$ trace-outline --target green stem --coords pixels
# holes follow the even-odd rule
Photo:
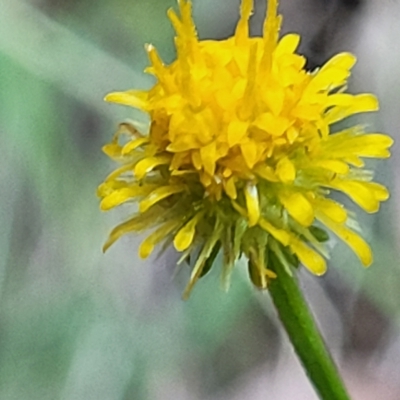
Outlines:
[[[320,334],[303,296],[298,286],[297,279],[289,275],[276,259],[272,266],[268,266],[279,276],[270,282],[269,291],[280,318],[293,345],[295,350],[303,365],[308,376],[322,400],[349,400],[350,398],[346,391],[344,384],[340,376]]]

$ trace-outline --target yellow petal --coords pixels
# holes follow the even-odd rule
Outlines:
[[[281,194],[279,198],[286,209],[291,216],[298,222],[302,225],[306,227],[310,226],[314,219],[314,211],[312,206],[305,196],[300,193],[295,193],[291,194]]]
[[[177,35],[175,44],[178,62],[178,66],[180,71],[177,82],[180,87],[180,91],[184,94],[190,105],[198,108],[200,97],[196,95],[193,84],[196,80],[196,70],[198,66],[196,62],[191,65],[190,61],[198,61],[198,46],[195,27],[191,17],[191,3],[185,0],[178,1],[181,17],[180,19],[172,8],[166,12],[169,18]]]
[[[191,157],[193,165],[197,171],[201,170],[202,164],[202,162],[200,154],[198,150],[193,150],[191,153]]]
[[[188,42],[191,56],[194,57],[195,47],[196,47],[197,37],[196,28],[193,21],[192,16],[192,2],[185,0],[180,0],[178,3],[179,5],[183,30],[183,34],[186,41]]]
[[[136,197],[146,195],[155,187],[152,185],[149,187],[144,186],[132,185],[132,186],[114,190],[113,192],[108,195],[101,201],[100,206],[100,210],[106,211],[130,200],[132,200]]]
[[[237,25],[235,35],[235,40],[238,45],[243,45],[248,37],[249,35],[249,19],[251,15],[253,8],[253,0],[244,0],[241,2],[240,15],[240,19]]]
[[[200,154],[202,162],[205,172],[212,176],[214,175],[216,165],[217,157],[216,148],[216,144],[214,140],[213,142],[212,142],[206,146],[200,148]]]
[[[227,168],[224,168],[223,172],[223,176],[224,178],[228,178],[232,176],[232,170],[230,168],[226,167]]]
[[[287,34],[281,38],[275,50],[274,56],[279,57],[285,54],[290,53],[294,53],[299,44],[300,40],[300,35],[296,34]]]
[[[325,273],[327,268],[326,263],[322,256],[299,240],[293,237],[291,239],[290,246],[291,250],[297,255],[301,263],[309,270],[314,274],[319,276]]]
[[[379,109],[379,104],[378,100],[375,95],[366,93],[367,94],[363,94],[355,95],[354,97],[351,105],[352,113],[364,112],[375,111]]]
[[[188,222],[179,230],[174,239],[174,246],[177,251],[181,252],[187,249],[192,243],[194,238],[196,225],[203,216],[205,214],[202,212],[200,212]]]
[[[322,213],[328,217],[333,221],[337,223],[344,223],[347,219],[347,213],[345,208],[340,204],[330,199],[320,197],[313,200],[314,209],[319,212]]]
[[[295,128],[293,127],[289,127],[286,133],[286,135],[290,144],[293,144],[299,135],[299,131]]]
[[[276,116],[280,115],[282,111],[284,103],[285,97],[285,93],[284,88],[277,86],[270,86],[267,91],[266,89],[262,94],[263,98],[271,112]]]
[[[258,41],[252,41],[249,45],[250,49],[248,54],[246,80],[247,80],[245,92],[240,105],[238,109],[238,116],[244,120],[248,120],[253,114],[255,105],[255,96],[254,98],[256,87],[256,77],[258,65],[257,58],[257,53]]]
[[[154,208],[154,211],[150,211],[143,215],[144,214],[137,215],[127,221],[124,222],[115,227],[111,232],[107,241],[103,247],[103,252],[107,251],[108,248],[114,243],[122,236],[128,233],[133,232],[139,232],[152,226],[159,217],[160,210]]]
[[[169,163],[169,169],[171,172],[171,174],[175,175],[181,173],[180,169],[183,164],[187,163],[188,159],[188,155],[185,151],[184,153],[175,153]]]
[[[176,229],[180,222],[175,220],[167,222],[162,225],[146,238],[141,244],[139,248],[139,256],[144,259],[148,257],[152,252],[157,244],[164,239],[175,229]]]
[[[205,172],[200,171],[199,173],[200,177],[200,180],[204,187],[208,187],[212,185],[213,181],[214,182],[216,181],[209,175]]]
[[[148,91],[132,90],[122,92],[114,92],[109,94],[105,96],[105,101],[110,102],[121,104],[144,110],[147,110],[149,105],[148,102]]]
[[[328,124],[332,124],[341,120],[351,115],[363,112],[369,112],[378,110],[379,106],[378,102],[375,96],[371,94],[360,94],[353,97],[352,101],[350,105],[346,107],[336,106],[334,107],[326,113],[325,120]]]
[[[135,164],[131,163],[122,166],[113,171],[111,174],[109,174],[105,180],[105,182],[109,182],[114,180],[116,179],[126,172],[130,171],[133,169],[134,165]]]
[[[341,191],[348,195],[353,201],[366,211],[370,213],[376,213],[379,209],[380,201],[386,200],[389,196],[387,189],[383,186],[376,183],[371,182],[357,181],[346,181],[336,180],[331,182],[329,186],[333,188]]]
[[[290,125],[290,121],[286,118],[279,116],[275,116],[271,113],[263,113],[258,116],[254,122],[254,125],[263,130],[274,136],[280,136],[287,130]]]
[[[326,62],[322,68],[320,69],[323,70],[332,67],[338,68],[342,68],[348,70],[352,68],[356,62],[356,57],[352,54],[347,52],[343,52],[334,56]]]
[[[347,144],[346,149],[349,154],[356,154],[362,157],[368,157],[387,158],[391,155],[388,149],[393,145],[393,139],[387,135],[375,133],[367,133],[369,134],[360,135],[350,138],[346,141]]]
[[[370,246],[366,243],[364,239],[354,232],[348,228],[343,224],[336,223],[325,216],[318,213],[317,218],[331,230],[351,248],[357,255],[360,259],[364,266],[370,266],[373,260],[372,252]]]
[[[142,137],[134,140],[130,141],[126,144],[123,146],[121,154],[124,155],[128,154],[137,148],[143,145],[144,144],[148,143],[150,139],[147,137]]]
[[[241,142],[246,135],[248,128],[248,123],[238,120],[234,119],[236,120],[231,121],[228,126],[227,133],[228,144],[231,148],[232,147],[237,144],[241,143]]]
[[[119,189],[123,188],[128,186],[128,183],[125,181],[111,180],[113,181],[106,181],[104,182],[100,185],[99,186],[97,190],[97,196],[101,198],[103,198],[107,196],[116,190]]]
[[[293,117],[310,121],[316,121],[321,118],[322,109],[320,105],[308,104],[297,104],[291,111],[292,118]]]
[[[118,143],[114,142],[113,142],[103,146],[102,149],[105,154],[111,158],[116,159],[117,159],[122,156],[121,152],[122,148]]]
[[[180,129],[175,131],[171,129],[169,132],[169,139],[171,140],[170,144],[166,148],[167,151],[175,153],[199,148],[203,145],[198,141],[197,133],[189,130],[186,126],[182,126]],[[196,122],[191,121],[191,126],[197,126]],[[187,122],[189,125],[189,118]]]
[[[348,155],[344,157],[344,161],[349,164],[354,166],[358,168],[360,168],[364,167],[365,164],[363,160],[360,158],[354,155]]]
[[[296,170],[294,164],[286,157],[285,157],[280,160],[279,161],[276,167],[276,173],[280,180],[284,183],[289,183],[294,181],[296,177]]]
[[[374,182],[367,182],[369,189],[373,191],[375,198],[380,201],[386,201],[389,197],[389,193],[386,187],[378,183]]]
[[[334,93],[336,94],[332,94],[328,95],[325,101],[325,105],[328,109],[328,107],[337,106],[346,106],[344,107],[350,106],[354,97],[353,95],[346,93]]]
[[[264,164],[259,164],[254,170],[255,173],[259,176],[266,180],[273,182],[279,182],[279,179],[272,168]]]
[[[363,157],[373,157],[386,158],[390,156],[390,152],[388,150],[394,143],[393,139],[387,135],[379,134],[366,134],[363,144],[362,149],[359,150],[359,155]]]
[[[348,164],[342,161],[334,160],[317,160],[319,161],[314,161],[313,164],[315,166],[321,167],[328,170],[338,174],[344,175],[348,174],[349,170],[349,168]]]
[[[156,156],[154,157],[148,157],[143,159],[137,163],[134,169],[134,173],[137,179],[142,179],[147,173],[151,171],[156,167],[160,165],[164,165],[169,163],[172,157],[168,156]]]
[[[256,225],[259,219],[260,215],[259,201],[258,194],[257,186],[253,184],[249,183],[245,187],[244,191],[246,202],[247,212],[248,210],[249,225],[250,227]]]
[[[232,94],[231,90],[226,89],[222,88],[223,89],[217,89],[214,94],[215,99],[220,107],[225,110],[229,110],[233,108],[236,103],[236,99],[232,96]]]
[[[278,0],[269,0],[267,6],[267,13],[266,17],[264,21],[263,31],[264,51],[263,58],[261,62],[261,69],[266,69],[264,70],[269,71],[271,67],[272,55],[277,45],[278,36],[282,19],[280,15],[277,14],[278,4]]]
[[[152,66],[154,75],[156,75],[158,79],[162,78],[165,74],[165,68],[163,63],[156,49],[153,45],[149,44],[145,44],[145,49],[148,54],[148,56]]]
[[[160,201],[174,194],[179,193],[185,190],[185,186],[181,185],[172,185],[160,187],[151,192],[146,198],[139,203],[139,209],[142,214],[155,204]]]
[[[340,68],[331,67],[329,68],[323,68],[319,71],[316,74],[312,80],[307,88],[307,92],[312,91],[310,92],[315,92],[323,90],[327,90],[335,88],[344,84],[344,83],[350,74],[348,70]]]
[[[273,225],[263,218],[261,217],[258,222],[258,225],[267,232],[269,233],[277,240],[285,246],[287,246],[288,245],[290,241],[290,237],[289,233],[282,229],[277,228],[273,226]]]
[[[355,56],[349,53],[341,53],[336,55],[326,62],[318,72],[315,75],[308,86],[305,92],[310,92],[335,88],[344,84],[346,79],[350,74],[349,70],[352,68],[356,61]]]
[[[248,142],[241,144],[241,151],[244,159],[247,165],[251,170],[257,162],[258,161],[257,156],[257,145],[253,140],[249,140]]]
[[[226,194],[232,199],[236,199],[237,197],[237,193],[235,183],[235,178],[232,176],[225,181],[225,180],[223,181]]]

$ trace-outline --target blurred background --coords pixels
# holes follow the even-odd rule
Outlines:
[[[217,268],[197,285],[189,301],[183,303],[181,295],[190,271],[175,272],[173,253],[144,262],[135,255],[140,238],[131,237],[120,240],[104,255],[100,250],[111,228],[124,218],[124,210],[101,214],[94,191],[115,165],[101,152],[101,146],[109,141],[119,122],[131,117],[146,125],[146,117],[131,109],[104,103],[103,96],[110,91],[149,87],[153,80],[142,72],[148,62],[142,45],[154,43],[166,63],[174,60],[173,33],[165,11],[176,3],[172,0],[0,0],[0,396],[1,400],[147,400],[217,400],[234,399],[313,400],[317,399],[297,361],[273,311],[267,293],[259,293],[251,287],[241,265],[237,266],[229,293],[220,290]],[[360,222],[375,253],[375,264],[366,270],[342,244],[336,242],[329,271],[323,278],[312,277],[302,270],[300,280],[353,399],[400,399],[400,281],[398,233],[400,185],[395,172],[400,169],[399,145],[395,145],[391,161],[371,164],[377,171],[377,180],[391,187],[392,196],[377,216],[360,215]],[[296,31],[304,35],[300,51],[308,57],[308,68],[314,68],[338,51],[353,51],[359,58],[350,87],[353,92],[372,91],[380,96],[381,112],[369,118],[370,130],[385,131],[397,139],[400,122],[400,43],[400,8],[398,0],[281,0],[280,10],[284,15],[283,32]],[[200,37],[218,39],[232,35],[238,16],[239,0],[193,0],[195,17]],[[252,28],[254,34],[260,33],[265,7],[265,0],[258,0]]]

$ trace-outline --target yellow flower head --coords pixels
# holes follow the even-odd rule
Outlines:
[[[186,0],[178,0],[180,15],[169,9],[168,15],[175,29],[177,58],[170,66],[163,63],[152,45],[146,47],[151,65],[146,71],[156,77],[156,84],[148,91],[131,90],[109,94],[105,100],[141,109],[150,115],[151,123],[148,134],[140,133],[130,124],[122,124],[112,142],[104,147],[104,152],[122,164],[98,189],[102,210],[107,210],[129,201],[138,201],[138,209],[132,217],[112,230],[105,249],[126,233],[154,229],[139,248],[140,257],[147,257],[158,243],[171,244],[182,254],[182,260],[193,254],[197,255],[187,292],[199,278],[208,271],[221,248],[223,256],[223,278],[227,279],[236,260],[243,254],[249,259],[250,278],[258,287],[265,288],[274,274],[268,267],[269,258],[273,257],[288,269],[301,263],[314,274],[321,275],[326,269],[325,229],[332,231],[352,248],[366,267],[372,263],[371,250],[367,243],[347,226],[349,221],[348,213],[342,205],[328,197],[330,190],[342,191],[368,213],[378,212],[380,202],[388,198],[387,188],[371,181],[371,173],[363,169],[363,157],[387,158],[392,141],[388,136],[377,133],[365,133],[360,125],[338,131],[331,126],[353,114],[378,110],[378,102],[372,94],[353,95],[345,93],[347,79],[356,60],[352,54],[342,53],[335,56],[321,68],[311,72],[305,71],[305,58],[295,53],[300,39],[299,35],[289,34],[279,39],[281,17],[277,13],[277,0],[269,0],[262,37],[249,37],[248,23],[253,7],[253,0],[242,0],[239,21],[234,36],[223,41],[199,40],[191,14],[191,3]]]

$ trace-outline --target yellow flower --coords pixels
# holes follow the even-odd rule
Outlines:
[[[354,114],[378,110],[378,100],[371,94],[345,94],[346,83],[356,59],[352,54],[342,53],[335,56],[321,68],[311,72],[305,71],[305,58],[295,53],[300,37],[294,33],[279,38],[281,16],[277,14],[277,0],[269,0],[262,37],[249,37],[248,23],[253,7],[253,0],[242,0],[239,21],[234,36],[223,41],[199,40],[191,14],[191,3],[186,0],[178,0],[180,16],[170,9],[168,15],[175,29],[177,58],[171,65],[164,65],[155,48],[149,44],[146,48],[151,64],[146,71],[156,77],[156,84],[148,91],[133,90],[108,94],[105,100],[141,109],[150,115],[151,123],[148,134],[141,133],[130,124],[122,124],[111,143],[104,147],[104,152],[120,163],[121,167],[111,174],[98,189],[103,211],[131,201],[139,203],[134,216],[114,229],[105,245],[105,249],[126,233],[153,230],[139,248],[140,257],[147,257],[158,243],[172,244],[182,254],[182,260],[193,254],[197,255],[186,294],[195,282],[208,271],[221,248],[223,256],[223,277],[227,282],[235,261],[244,254],[249,260],[250,277],[257,286],[264,288],[275,275],[268,268],[268,259],[272,256],[288,269],[300,263],[318,276],[325,272],[327,252],[323,243],[327,238],[326,229],[334,233],[351,247],[366,267],[372,263],[370,246],[348,227],[349,215],[344,206],[327,197],[331,190],[343,192],[369,214],[378,211],[380,202],[389,198],[385,187],[372,181],[371,173],[363,168],[363,157],[388,158],[392,139],[380,133],[365,133],[360,125],[335,132],[334,124]]]

